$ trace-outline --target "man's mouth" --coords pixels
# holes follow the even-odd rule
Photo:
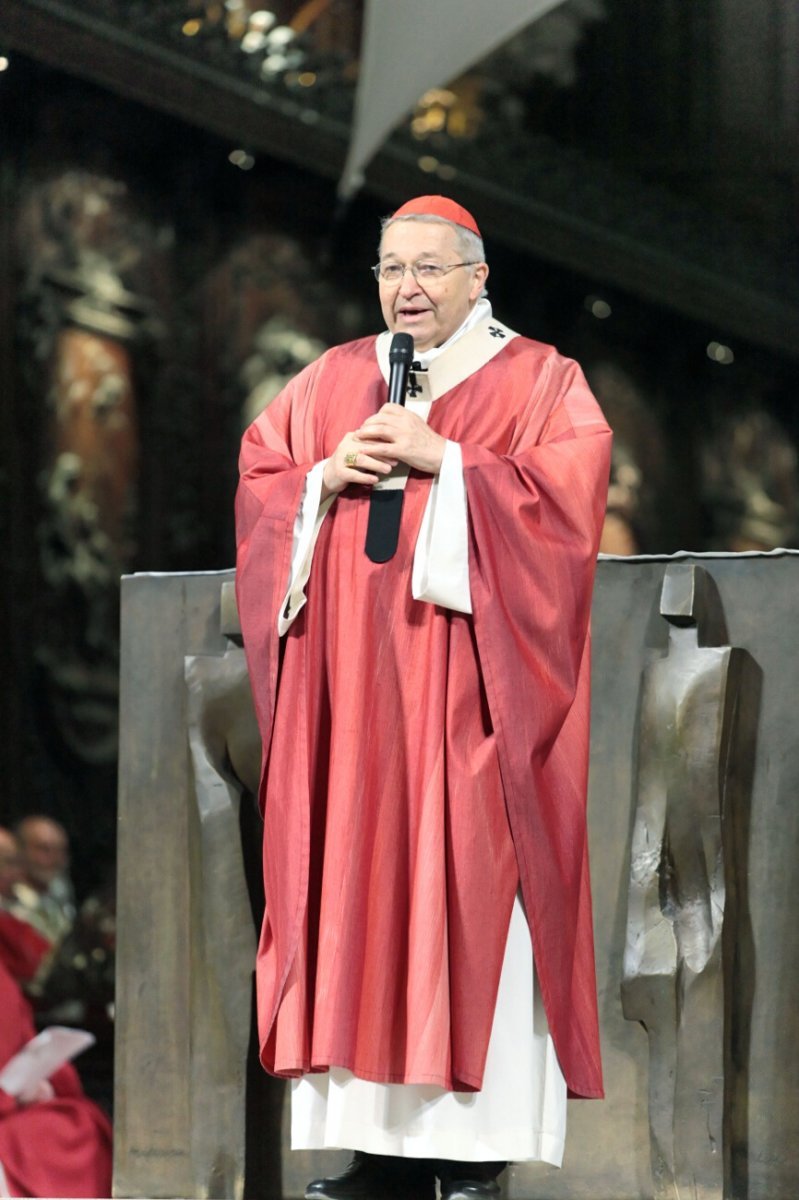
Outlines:
[[[405,306],[397,309],[398,316],[409,318],[419,317],[430,311],[429,309],[410,306]]]

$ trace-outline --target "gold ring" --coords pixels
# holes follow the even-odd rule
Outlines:
[[[345,454],[344,459],[345,464],[349,467],[354,467],[356,464],[357,456],[357,452],[349,452]]]

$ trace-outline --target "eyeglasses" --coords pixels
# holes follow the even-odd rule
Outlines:
[[[463,262],[447,265],[443,265],[424,261],[406,265],[390,262],[376,264],[371,268],[376,280],[389,284],[399,284],[404,277],[406,271],[410,270],[416,281],[431,283],[439,280],[451,271],[460,267],[478,265],[478,261]]]

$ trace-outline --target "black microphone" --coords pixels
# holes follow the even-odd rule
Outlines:
[[[381,563],[387,561],[393,556],[397,548],[403,496],[403,490],[398,488],[373,490],[371,494],[365,548],[365,552],[372,562]],[[393,336],[389,352],[390,372],[388,390],[388,402],[404,405],[409,372],[413,358],[414,344],[412,336],[406,333],[398,333]]]
[[[404,405],[408,376],[413,358],[414,344],[412,336],[406,333],[396,333],[392,339],[389,353],[390,373],[388,389],[388,402]]]

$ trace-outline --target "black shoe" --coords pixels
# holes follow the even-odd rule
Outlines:
[[[430,1161],[370,1154],[356,1150],[347,1169],[341,1175],[311,1181],[305,1191],[305,1200],[435,1200],[435,1173]]]
[[[441,1200],[493,1200],[500,1195],[501,1189],[496,1181],[498,1176],[506,1166],[506,1162],[458,1162],[443,1160],[438,1163],[437,1171],[441,1186]]]

